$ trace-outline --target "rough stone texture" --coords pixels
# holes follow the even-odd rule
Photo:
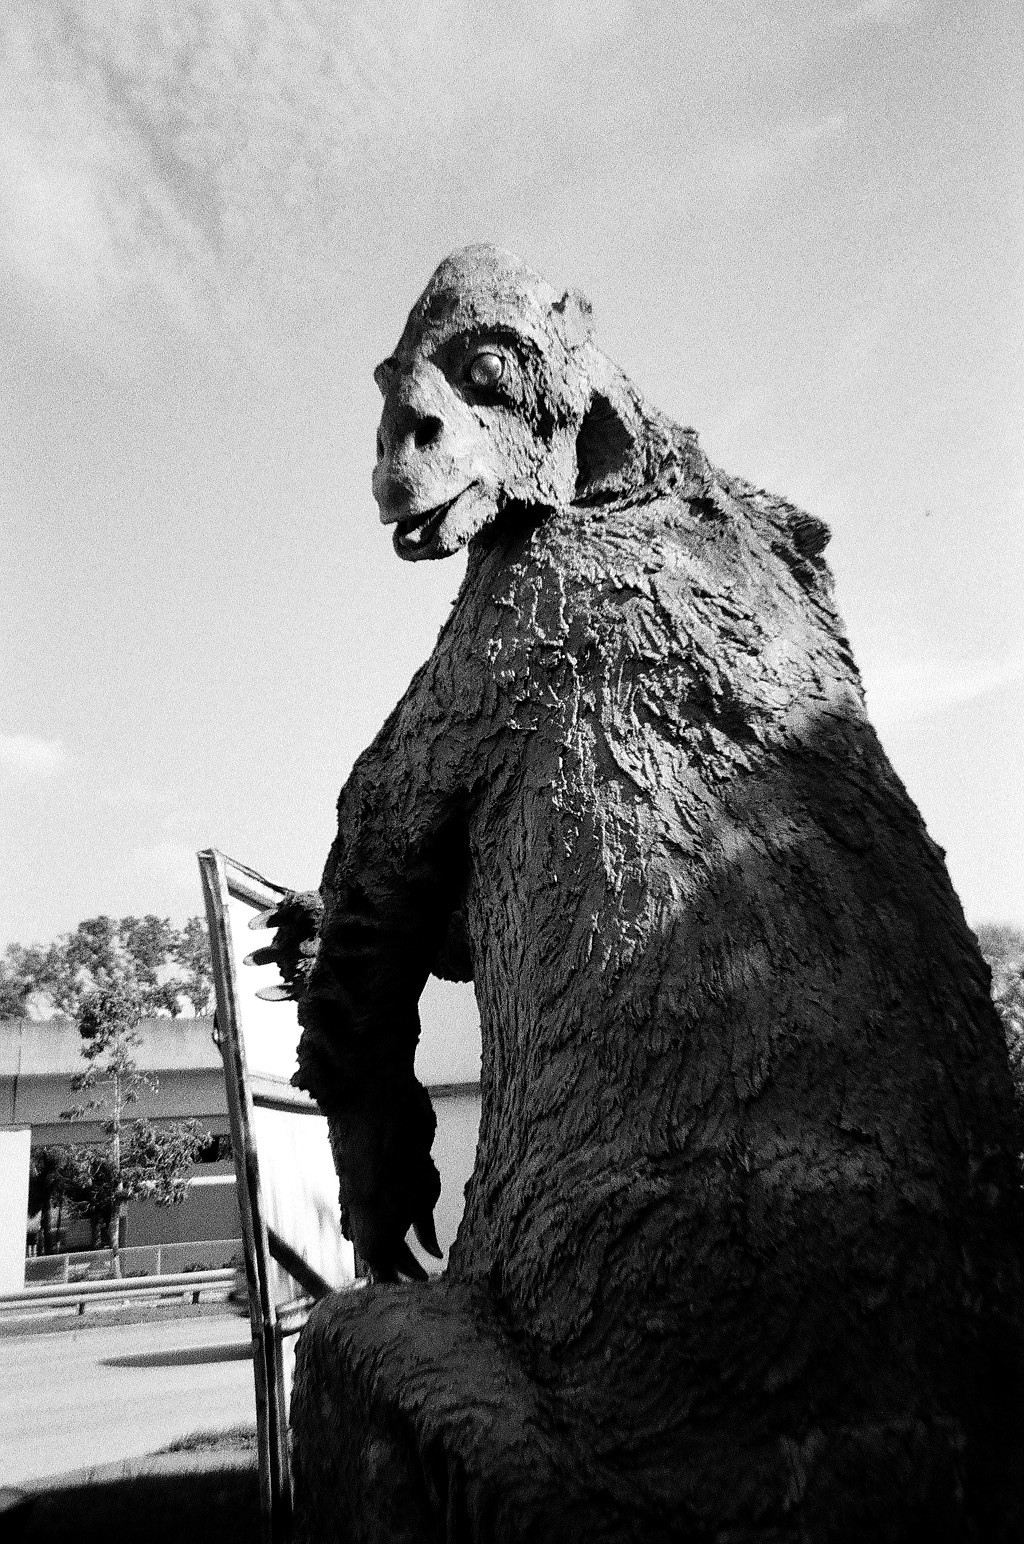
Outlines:
[[[379,377],[386,394],[375,492],[403,557],[441,556],[470,541],[468,575],[435,650],[341,791],[338,835],[325,870],[319,947],[304,999],[300,1078],[330,1114],[346,1223],[377,1282],[321,1304],[301,1337],[293,1410],[302,1540],[483,1540],[918,1541],[978,1544],[1021,1537],[1021,1229],[1006,1056],[983,965],[936,848],[867,723],[857,673],[833,604],[819,521],[708,464],[695,436],[652,410],[591,342],[584,302],[556,294],[508,255],[475,247],[441,265]],[[483,1025],[483,1114],[477,1162],[449,1269],[437,1283],[397,1282],[414,1267],[402,1241],[410,1223],[428,1240],[438,1178],[428,1155],[434,1117],[413,1073],[418,996],[431,970],[473,977]],[[475,391],[473,361],[487,346],[503,360],[498,390]]]

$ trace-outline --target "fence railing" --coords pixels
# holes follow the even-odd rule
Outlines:
[[[188,1271],[226,1268],[242,1262],[242,1240],[235,1238],[124,1247],[119,1252],[122,1277],[145,1277]],[[101,1250],[28,1257],[26,1261],[25,1287],[41,1285],[71,1285],[84,1280],[102,1280],[110,1277],[110,1250]]]
[[[82,1281],[73,1286],[59,1284],[26,1288],[19,1292],[0,1293],[0,1314],[33,1309],[76,1307],[81,1315],[90,1301],[134,1300],[151,1298],[191,1296],[194,1303],[199,1303],[202,1292],[215,1290],[220,1293],[235,1286],[236,1272],[232,1267],[165,1274],[158,1276]]]

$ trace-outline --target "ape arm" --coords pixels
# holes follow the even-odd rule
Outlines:
[[[339,829],[321,880],[323,911],[316,957],[298,1010],[303,1029],[296,1082],[314,1095],[329,1118],[345,1229],[378,1280],[423,1273],[404,1241],[410,1224],[428,1252],[439,1253],[431,1217],[441,1186],[430,1152],[436,1122],[429,1098],[413,1073],[419,1031],[418,998],[438,958],[465,888],[468,864],[464,800],[429,776],[431,737],[413,732],[401,707],[357,763],[339,801]]]

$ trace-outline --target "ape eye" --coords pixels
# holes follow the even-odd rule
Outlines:
[[[482,351],[474,356],[469,364],[467,372],[468,378],[474,386],[481,388],[492,388],[501,381],[505,372],[505,361],[501,355],[490,351]]]

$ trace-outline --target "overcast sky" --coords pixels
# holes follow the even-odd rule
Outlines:
[[[519,0],[515,6],[453,0],[200,0],[5,0],[0,18],[0,313],[3,691],[0,697],[0,943],[45,941],[97,912],[187,915],[202,909],[193,851],[212,843],[284,882],[315,884],[332,834],[334,800],[349,767],[428,652],[462,574],[462,561],[402,566],[377,521],[369,484],[379,398],[370,376],[439,258],[466,241],[494,240],[593,300],[598,339],[656,405],[698,428],[712,461],[800,502],[832,525],[837,593],[884,743],[947,857],[969,919],[1024,920],[1022,529],[1021,11],[1016,5],[955,0],[716,0]]]

